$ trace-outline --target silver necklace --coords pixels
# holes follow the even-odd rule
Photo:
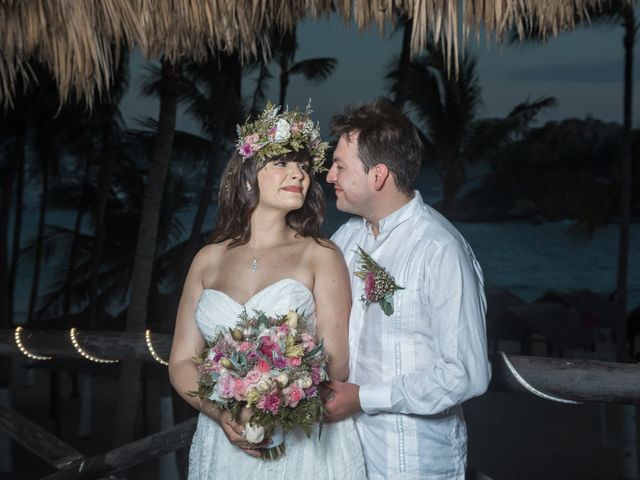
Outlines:
[[[261,255],[257,257],[255,255],[252,248],[250,246],[249,248],[251,252],[253,260],[252,259],[251,269],[254,274],[257,271],[258,267],[258,261],[268,254],[269,253],[276,247],[274,246],[267,250]]]

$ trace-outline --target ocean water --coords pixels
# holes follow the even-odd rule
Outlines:
[[[456,223],[457,227],[471,245],[483,269],[487,288],[506,288],[526,301],[534,300],[548,290],[588,289],[606,295],[614,291],[616,280],[618,229],[616,225],[609,225],[600,230],[588,241],[573,243],[567,232],[572,222],[566,221],[536,225],[526,223]],[[640,301],[640,224],[632,224],[629,275],[629,309],[637,306]],[[16,321],[24,316],[27,309],[33,265],[31,259],[23,256],[19,267],[16,295]],[[329,235],[349,217],[336,210],[334,203],[329,203],[324,231]],[[55,210],[48,213],[48,224],[61,226],[72,227],[75,219],[75,212]],[[37,224],[37,211],[25,211],[22,244],[35,235]],[[56,272],[50,268],[45,268],[40,293],[46,290],[46,282],[51,280]],[[180,216],[186,227],[190,226],[191,214],[186,213]],[[205,225],[211,225],[213,214],[212,210]]]
[[[573,290],[588,289],[607,296],[615,290],[618,246],[618,227],[612,224],[600,229],[588,240],[574,243],[568,233],[572,221],[563,221],[536,225],[526,222],[484,223],[454,223],[469,243],[482,267],[487,288],[507,289],[529,303],[549,290]],[[628,286],[629,290],[629,310],[640,303],[640,224],[632,224],[631,231]],[[328,204],[326,231],[333,233],[349,216],[337,211],[334,204]]]

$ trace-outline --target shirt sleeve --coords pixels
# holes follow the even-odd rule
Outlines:
[[[487,355],[485,316],[486,306],[481,269],[469,247],[456,241],[452,241],[441,246],[427,261],[425,268],[425,285],[422,291],[421,303],[426,306],[424,326],[430,328],[439,352],[417,368],[412,373],[397,375],[387,382],[360,386],[360,400],[363,411],[369,414],[384,412],[427,415],[438,414],[486,391],[490,378],[491,371]]]

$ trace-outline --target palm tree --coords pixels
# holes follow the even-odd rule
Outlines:
[[[400,22],[403,32],[403,36],[401,46],[401,53],[398,61],[397,70],[397,85],[395,89],[393,102],[398,108],[402,109],[406,101],[409,85],[409,80],[411,65],[411,49],[410,51],[411,36],[413,25],[413,20],[404,16],[400,18]]]
[[[619,196],[620,200],[618,215],[619,219],[619,232],[615,297],[615,302],[618,307],[619,315],[615,325],[615,336],[616,356],[619,362],[630,362],[631,358],[627,337],[628,293],[628,273],[630,238],[630,225],[632,194],[632,117],[633,95],[633,56],[638,28],[632,3],[622,0],[615,0],[589,9],[587,19],[593,23],[619,24],[624,28],[623,43],[624,50],[623,97],[623,128],[622,151],[620,162]],[[635,407],[625,406],[623,424],[625,443],[623,448],[624,478],[637,478],[638,473],[637,459],[636,418]],[[526,31],[525,40],[538,41],[544,37],[543,28],[532,19],[529,23]],[[586,223],[592,225],[600,223],[588,213]],[[576,17],[576,24],[585,21],[585,17]],[[607,216],[601,216],[599,220],[605,220]],[[600,212],[594,211],[596,215]]]
[[[266,99],[266,88],[272,76],[269,71],[268,63],[264,61],[260,61],[257,63],[259,71],[255,84],[254,92],[252,96],[252,101],[249,110],[249,117],[256,118],[264,104]],[[254,68],[256,63],[248,65],[249,69]]]
[[[337,63],[336,58],[314,58],[297,61],[295,61],[295,57],[298,47],[296,26],[289,30],[284,30],[276,29],[271,36],[271,46],[273,54],[273,59],[279,68],[279,103],[283,108],[286,104],[286,100],[287,92],[291,76],[299,75],[310,81],[319,82],[326,80],[335,70]],[[268,78],[265,72],[261,70],[261,74],[258,79],[258,87]]]
[[[129,131],[122,139],[123,150],[119,153],[104,220],[104,229],[110,233],[105,238],[99,278],[98,304],[102,308],[96,327],[100,329],[118,329],[123,326],[120,322],[108,324],[103,319],[112,322],[122,317],[125,310],[134,259],[137,226],[139,225],[144,193],[144,170],[131,159],[141,156],[140,152],[146,150],[146,143],[152,143],[155,132]],[[67,268],[66,260],[59,252],[68,251],[69,244],[77,243],[76,258],[69,295],[70,311],[66,313],[66,277],[58,274],[41,301],[42,306],[39,313],[49,327],[67,328],[77,321],[87,321],[90,315],[93,262],[92,250],[95,243],[96,230],[89,232],[77,232],[73,229],[59,226],[49,226],[44,239],[46,260],[53,270],[64,273]],[[174,251],[184,233],[184,228],[177,214],[189,207],[183,179],[168,174],[160,215],[157,245],[157,256],[153,279],[150,289],[150,304],[156,300],[161,290],[160,286],[173,279],[175,267],[167,265],[167,257],[173,259]],[[77,202],[84,194],[91,223],[95,223],[95,208],[100,196],[98,182],[94,181],[87,186],[74,182],[62,183],[55,188],[50,196],[51,206],[62,207]],[[35,240],[24,248],[28,254],[35,249]],[[107,307],[115,311],[115,319],[106,313]]]
[[[623,43],[624,50],[623,95],[623,127],[622,154],[620,160],[620,169],[619,192],[620,203],[617,214],[612,211],[610,215],[619,217],[619,239],[618,262],[616,281],[616,302],[622,313],[616,328],[616,354],[619,361],[631,361],[626,340],[626,322],[628,289],[627,285],[629,249],[629,228],[631,212],[632,158],[632,116],[633,94],[633,57],[638,27],[632,3],[622,0],[614,0],[601,5],[588,8],[588,16],[578,16],[574,19],[577,24],[587,21],[594,24],[620,25],[624,28]],[[533,18],[526,22],[524,40],[528,42],[541,42],[545,37],[544,29]],[[598,210],[592,213],[599,216],[599,220],[585,212],[584,224],[593,232],[593,227],[604,224],[610,217]],[[514,32],[511,39],[512,44],[519,41],[520,37]]]
[[[98,181],[97,200],[95,204],[94,225],[95,230],[94,241],[91,254],[92,259],[91,268],[90,301],[90,309],[89,324],[91,328],[95,328],[98,310],[99,271],[101,266],[104,240],[104,228],[106,207],[116,163],[117,156],[121,153],[121,140],[124,121],[123,123],[118,106],[128,86],[128,73],[129,57],[124,51],[114,57],[119,58],[119,65],[115,68],[114,81],[110,90],[110,96],[108,100],[100,103],[95,115],[98,124],[98,128],[102,130],[102,139],[101,143],[102,151]]]
[[[478,108],[481,103],[481,88],[476,72],[476,58],[469,53],[465,53],[457,75],[450,74],[441,50],[431,43],[428,55],[416,58],[410,64],[407,92],[407,98],[410,108],[424,128],[422,135],[427,157],[433,164],[443,183],[442,209],[450,214],[457,195],[467,181],[466,163],[483,159],[527,126],[540,111],[555,104],[555,98],[543,98],[532,102],[526,101],[516,106],[508,116],[502,119],[480,120],[476,118]],[[402,87],[399,69],[395,66],[386,77],[391,80],[390,93],[401,99],[399,93]]]
[[[162,58],[161,63],[160,108],[157,132],[144,197],[135,253],[131,284],[131,294],[126,320],[126,332],[143,332],[147,321],[147,305],[156,248],[159,215],[166,177],[171,157],[175,128],[177,107],[181,74],[181,65]],[[131,440],[133,436],[133,429],[137,411],[136,407],[140,388],[140,379],[141,365],[139,361],[126,361],[122,363],[118,392],[119,401],[116,412],[116,422],[114,430],[114,445],[121,445]]]
[[[11,209],[13,198],[18,204],[22,194],[21,188],[23,176],[26,144],[26,122],[23,111],[20,107],[6,113],[0,122],[0,129],[4,135],[0,142],[2,148],[4,161],[0,168],[0,177],[2,181],[2,193],[0,203],[0,310],[6,327],[11,327],[13,315],[13,293],[12,270],[14,255],[19,250],[19,245],[14,242],[10,262],[8,238],[9,234],[9,220],[11,216]],[[14,218],[19,231],[21,217],[15,216],[19,213],[14,210]],[[14,195],[14,185],[16,185],[16,194]]]
[[[198,120],[210,143],[210,149],[207,156],[207,166],[196,212],[185,250],[185,254],[178,278],[178,284],[181,285],[193,257],[201,242],[201,234],[206,213],[210,205],[220,156],[224,151],[226,143],[235,136],[235,126],[242,121],[244,114],[242,106],[241,84],[242,78],[242,69],[238,56],[220,53],[201,64],[189,64],[185,69],[185,76],[189,81],[183,95],[188,113]]]
[[[27,323],[34,322],[40,287],[40,280],[43,257],[43,241],[45,232],[51,176],[56,175],[62,158],[67,140],[78,129],[83,117],[80,105],[72,105],[59,106],[56,90],[50,73],[42,67],[37,66],[37,75],[40,87],[32,94],[33,130],[32,141],[35,154],[33,169],[41,175],[41,186],[40,201],[33,274],[31,280],[31,290],[28,308]]]
[[[9,282],[9,309],[10,315],[9,319],[13,319],[14,307],[15,289],[20,252],[23,213],[26,154],[26,148],[27,128],[25,123],[19,123],[19,128],[16,137],[16,151],[19,155],[19,160],[16,166],[16,182],[14,216],[14,224],[11,254],[11,259],[8,276]]]

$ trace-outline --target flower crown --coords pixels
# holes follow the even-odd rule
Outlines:
[[[325,154],[329,144],[320,140],[319,124],[314,124],[310,117],[312,112],[310,99],[304,112],[286,110],[279,114],[280,106],[275,106],[268,102],[264,110],[255,121],[237,126],[238,139],[236,143],[237,150],[244,160],[249,158],[256,157],[260,167],[271,159],[293,151],[297,152],[306,148],[311,154],[311,169],[314,174],[327,170],[324,166]]]

